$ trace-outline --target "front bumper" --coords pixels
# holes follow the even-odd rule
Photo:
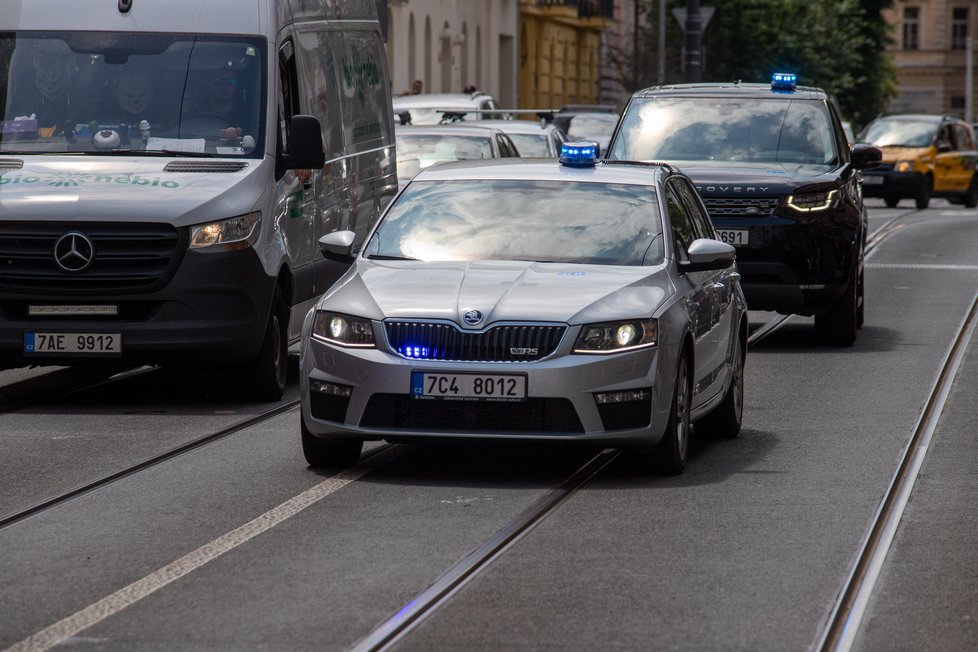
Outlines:
[[[315,436],[399,440],[422,440],[432,438],[528,439],[597,442],[610,445],[650,446],[658,442],[665,430],[672,398],[675,355],[667,346],[604,356],[570,354],[579,328],[569,327],[555,353],[541,361],[522,363],[477,363],[409,360],[389,351],[382,325],[375,321],[378,349],[346,349],[322,342],[303,333],[300,357],[300,386],[302,401],[302,416],[309,431]],[[411,397],[411,372],[416,370],[526,375],[527,399],[521,402],[488,402],[461,400],[419,399]],[[651,399],[598,406],[594,393],[651,388]],[[352,387],[349,398],[313,396],[310,391],[311,380]]]

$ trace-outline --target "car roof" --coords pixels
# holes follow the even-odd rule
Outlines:
[[[599,160],[594,167],[574,167],[562,165],[552,158],[495,158],[441,163],[424,169],[415,176],[413,181],[494,180],[545,180],[625,184],[655,186],[657,181],[671,174],[679,174],[678,170],[667,164]]]
[[[543,125],[539,121],[521,120],[503,120],[492,119],[488,120],[480,120],[472,124],[490,126],[499,129],[507,133],[524,134],[536,135],[540,133],[557,129],[556,125],[550,123]]]
[[[489,137],[493,134],[502,131],[491,126],[482,125],[481,121],[470,123],[451,123],[435,125],[395,125],[395,136],[403,134],[424,135],[463,135]]]
[[[392,98],[393,109],[428,108],[478,108],[481,101],[493,98],[483,93],[470,94],[446,93],[432,93],[428,94],[408,95]]]
[[[716,96],[731,97],[791,99],[793,98],[827,100],[827,94],[820,88],[804,86],[797,86],[794,91],[778,91],[771,88],[770,84],[732,82],[693,83],[677,84],[649,87],[635,92],[631,97],[674,96],[689,97],[693,96],[712,97]]]
[[[902,120],[907,121],[930,122],[936,124],[946,121],[956,121],[961,119],[950,116],[946,116],[927,114],[892,114],[879,117],[878,120]]]

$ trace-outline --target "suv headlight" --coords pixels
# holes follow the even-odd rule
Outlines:
[[[894,171],[900,173],[905,173],[913,171],[913,161],[897,161],[894,165]]]
[[[314,336],[323,340],[343,347],[360,348],[373,348],[375,344],[373,326],[370,320],[334,312],[321,310],[317,310],[315,314],[312,331]]]
[[[834,203],[838,194],[837,190],[806,193],[788,196],[787,203],[792,209],[802,212],[815,212],[829,209]]]
[[[649,319],[591,324],[583,326],[574,348],[574,353],[599,354],[609,354],[655,346],[657,342],[657,319]]]
[[[248,248],[256,242],[258,236],[261,219],[260,211],[247,214],[216,222],[195,226],[191,228],[189,249],[204,253],[229,251]]]

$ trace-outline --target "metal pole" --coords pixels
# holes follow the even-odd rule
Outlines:
[[[685,33],[685,77],[687,82],[701,82],[702,64],[701,42],[702,32],[699,0],[687,0],[686,26]]]
[[[973,96],[974,92],[973,75],[973,40],[971,36],[966,37],[966,65],[965,88],[965,111],[964,120],[969,123],[973,123]]]
[[[658,23],[658,68],[657,83],[661,85],[665,84],[665,49],[666,31],[665,27],[666,19],[666,0],[659,0]]]

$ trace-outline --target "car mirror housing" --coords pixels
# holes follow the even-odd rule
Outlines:
[[[879,166],[882,161],[882,151],[877,147],[864,143],[857,143],[852,146],[851,155],[852,165],[857,169],[866,169]]]
[[[318,242],[321,251],[325,257],[346,261],[350,261],[354,258],[353,249],[353,245],[356,234],[352,231],[337,231],[327,234],[321,237]]]
[[[682,272],[691,272],[721,270],[730,267],[736,260],[736,250],[732,245],[711,239],[697,239],[692,242],[688,249],[689,260],[678,263]]]

